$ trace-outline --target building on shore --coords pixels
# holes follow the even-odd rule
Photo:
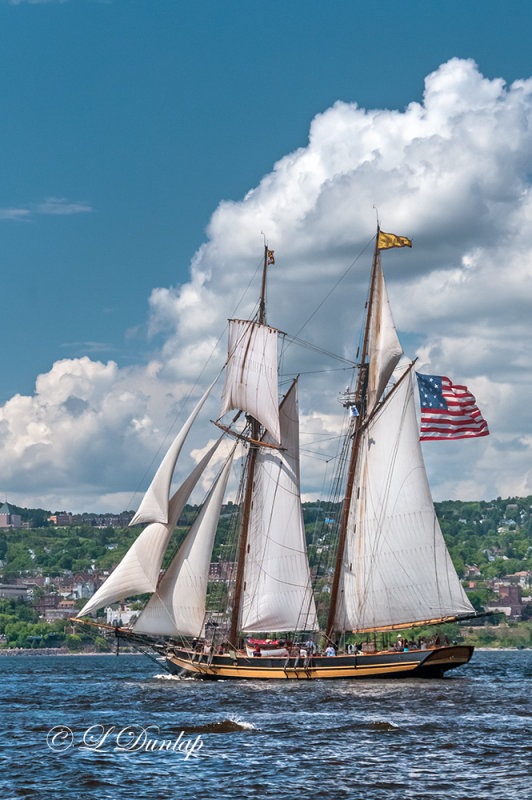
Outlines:
[[[13,599],[22,598],[27,600],[29,599],[28,586],[24,583],[14,583],[12,584],[0,584],[0,598]]]
[[[484,611],[494,613],[502,613],[509,619],[517,621],[528,617],[531,601],[530,597],[523,597],[520,583],[509,582],[507,579],[515,576],[507,576],[499,581],[494,581],[492,587],[498,596],[498,600],[492,600],[484,605]]]
[[[63,527],[64,526],[68,526],[72,524],[73,517],[72,513],[68,512],[58,512],[54,514],[47,518],[47,521],[52,523],[57,526]]]
[[[11,508],[6,501],[0,507],[0,528],[22,528],[22,520],[20,515],[12,512]]]

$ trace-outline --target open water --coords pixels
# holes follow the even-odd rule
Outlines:
[[[169,678],[161,666],[142,656],[96,656],[0,657],[0,798],[111,800],[122,798],[216,798],[280,798],[288,800],[310,796],[380,800],[441,798],[447,800],[529,800],[532,796],[532,740],[531,735],[532,651],[476,652],[471,663],[438,680],[285,682],[271,683],[225,681],[214,683]]]

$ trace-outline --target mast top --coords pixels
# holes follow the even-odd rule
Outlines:
[[[264,241],[264,258],[262,278],[261,289],[261,293],[259,307],[259,323],[262,324],[266,322],[266,307],[265,300],[266,286],[267,266],[275,264],[274,251],[268,249],[268,245],[266,239]]]

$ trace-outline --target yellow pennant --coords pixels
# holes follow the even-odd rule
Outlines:
[[[379,231],[378,238],[378,248],[379,250],[405,246],[412,247],[412,241],[405,237]]]

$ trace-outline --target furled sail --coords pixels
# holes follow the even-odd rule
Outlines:
[[[222,397],[221,416],[231,409],[239,409],[252,416],[268,430],[274,442],[279,443],[280,439],[278,403],[277,354],[277,330],[266,325],[248,321],[229,320],[228,362],[226,369],[226,379]]]
[[[370,413],[381,397],[403,352],[394,324],[380,260],[380,255],[377,255],[374,292],[371,313],[369,339],[368,403],[367,412]]]
[[[169,520],[169,495],[172,478],[176,463],[183,445],[192,425],[205,402],[216,381],[214,381],[202,396],[169,448],[140,504],[139,508],[130,522],[131,526],[145,523],[154,522],[166,524]]]
[[[473,609],[461,585],[444,542],[432,501],[419,440],[411,373],[401,382],[362,433],[353,495],[349,511],[348,530],[340,588],[340,596],[336,619],[337,629],[358,631],[390,627],[472,613]]]
[[[280,407],[280,429],[282,450],[262,448],[257,456],[254,478],[251,515],[245,566],[241,621],[241,629],[248,631],[277,631],[318,630],[318,624],[312,591],[300,497],[299,474],[299,428],[297,394],[297,383],[294,383]],[[272,441],[267,435],[264,441]]]
[[[79,613],[79,617],[90,614],[106,605],[123,600],[128,597],[156,590],[162,561],[171,535],[188,499],[223,437],[221,437],[204,456],[173,496],[169,504],[169,522],[165,524],[156,522],[147,526],[131,546],[121,561],[105,582],[89,600]]]
[[[164,635],[183,635],[200,636],[204,621],[209,568],[220,511],[230,471],[235,448],[233,448],[218,479],[214,484],[197,518],[183,543],[133,628],[136,633]]]

